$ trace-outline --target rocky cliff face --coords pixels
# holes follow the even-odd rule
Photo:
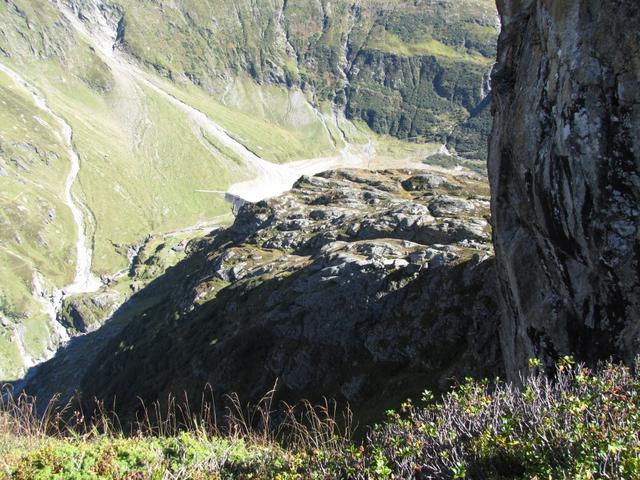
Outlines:
[[[512,376],[525,365],[528,357],[539,357],[548,362],[567,352],[589,363],[608,356],[629,361],[640,351],[640,291],[638,226],[640,221],[640,34],[634,26],[640,25],[640,4],[634,1],[598,0],[548,1],[499,0],[498,4],[504,27],[499,42],[499,62],[493,77],[495,122],[490,147],[490,174],[495,245],[505,313],[502,338],[507,367]]]
[[[439,174],[434,173],[342,171],[302,178],[290,193],[268,201],[242,207],[232,228],[217,231],[189,245],[187,258],[133,297],[104,329],[75,341],[51,361],[33,371],[26,389],[42,398],[55,391],[72,392],[79,387],[85,398],[115,399],[122,419],[132,418],[139,406],[138,396],[149,402],[186,391],[195,400],[208,383],[221,401],[226,393],[237,392],[244,401],[255,402],[278,381],[280,398],[290,400],[331,398],[350,403],[363,422],[426,389],[445,389],[453,377],[493,375],[500,370],[495,271],[486,216],[489,208],[487,187],[483,177],[471,173]]]

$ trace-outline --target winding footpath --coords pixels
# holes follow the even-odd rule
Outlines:
[[[76,240],[76,270],[73,283],[62,288],[64,294],[86,293],[98,290],[102,285],[99,279],[91,273],[92,251],[87,245],[86,228],[82,211],[80,205],[74,198],[72,190],[78,176],[80,165],[79,157],[73,145],[73,132],[71,127],[64,118],[54,112],[48,105],[43,95],[30,83],[14,70],[0,62],[0,70],[18,84],[25,88],[30,94],[36,106],[56,120],[62,129],[62,137],[68,152],[70,160],[70,170],[65,181],[64,194],[64,200],[66,205],[71,211],[76,228],[77,235]],[[56,299],[55,303],[60,302]]]

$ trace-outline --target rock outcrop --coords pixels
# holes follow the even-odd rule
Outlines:
[[[495,121],[490,146],[489,162],[495,247],[505,314],[502,331],[502,344],[509,374],[514,377],[530,357],[540,357],[549,364],[560,355],[569,354],[589,363],[608,357],[630,361],[640,350],[640,282],[638,228],[640,220],[640,38],[640,3],[627,0],[577,0],[567,1],[525,0],[498,0],[503,27],[499,43],[499,61],[492,77]]]
[[[79,387],[85,398],[115,399],[122,419],[131,418],[140,406],[139,397],[149,402],[186,391],[196,401],[208,383],[221,401],[226,393],[236,392],[244,401],[255,402],[278,381],[280,398],[290,400],[331,398],[350,403],[363,423],[411,396],[419,395],[425,388],[444,389],[454,377],[494,375],[500,368],[495,271],[487,219],[489,208],[486,180],[479,175],[393,171],[382,172],[338,171],[300,179],[291,192],[266,202],[244,205],[233,226],[187,245],[187,258],[138,293],[115,315],[120,325],[128,314],[127,327],[109,336],[97,332],[86,339],[93,353],[74,345],[34,373],[25,387],[32,393],[51,391],[48,372],[62,372],[82,351],[83,365],[74,369],[75,385],[56,385],[56,389],[70,392]]]

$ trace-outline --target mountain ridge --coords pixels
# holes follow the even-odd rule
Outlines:
[[[429,172],[394,170],[371,173],[364,170],[331,171],[300,179],[288,194],[241,208],[233,225],[188,243],[186,259],[137,293],[115,317],[116,325],[108,324],[99,331],[35,369],[21,387],[43,399],[61,390],[66,397],[78,391],[90,412],[93,397],[115,405],[122,422],[135,418],[140,398],[149,403],[184,393],[195,401],[208,383],[222,403],[226,394],[237,393],[244,402],[256,402],[278,381],[277,397],[294,402],[304,397],[317,402],[327,395],[351,406],[357,418],[368,424],[388,407],[427,388],[444,391],[453,377],[489,375],[499,371],[494,268],[487,224],[488,193],[481,175],[463,171],[453,174],[444,169]],[[77,359],[82,358],[84,367],[77,367]]]

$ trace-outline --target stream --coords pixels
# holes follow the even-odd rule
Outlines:
[[[80,167],[80,160],[73,144],[73,130],[66,120],[51,109],[44,97],[33,85],[28,82],[18,73],[0,62],[0,70],[11,78],[15,83],[19,84],[28,91],[37,107],[55,119],[62,128],[62,138],[68,151],[70,162],[70,169],[65,181],[64,194],[65,205],[71,210],[77,233],[75,244],[76,248],[76,261],[75,276],[73,282],[62,289],[65,294],[70,294],[92,292],[98,290],[102,284],[99,279],[91,273],[92,251],[87,245],[86,227],[81,207],[74,197],[72,191],[77,180]]]

